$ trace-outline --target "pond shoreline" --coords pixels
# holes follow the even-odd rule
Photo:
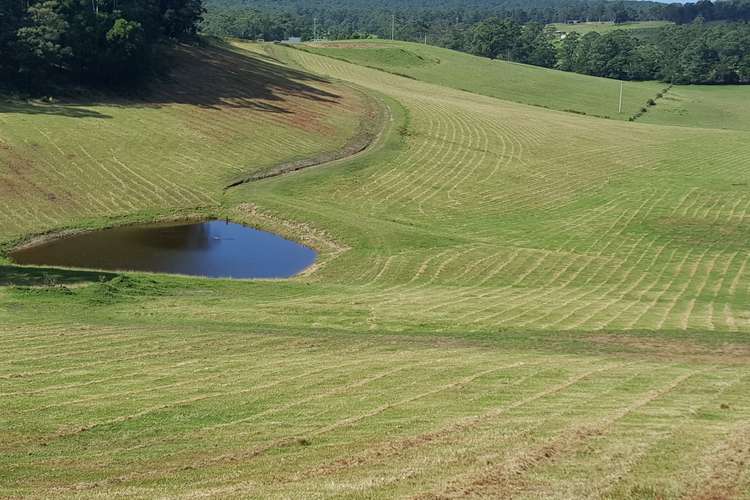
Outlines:
[[[57,238],[43,238],[15,249],[8,254],[12,264],[56,267],[117,272],[142,272],[216,278],[247,279],[276,279],[296,276],[315,264],[318,257],[317,251],[301,243],[289,240],[275,233],[258,229],[224,218],[179,219],[177,220],[125,225],[94,231],[70,231]]]

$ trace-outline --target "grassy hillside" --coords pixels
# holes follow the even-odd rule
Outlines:
[[[745,132],[650,126],[609,121],[527,107],[420,82],[291,49],[280,49],[302,66],[385,93],[405,107],[409,122],[396,139],[404,142],[377,160],[357,162],[350,166],[245,186],[229,195],[237,204],[249,199],[266,209],[329,230],[335,239],[353,248],[314,276],[317,281],[359,286],[374,312],[359,311],[379,328],[402,329],[413,323],[439,330],[522,328],[553,330],[738,330],[749,329],[744,239],[749,235],[745,218],[747,173],[742,167],[750,152]],[[316,312],[329,326],[348,327],[357,319],[337,315],[318,304]],[[341,307],[351,299],[346,290]]]
[[[662,99],[658,99],[657,106],[650,108],[648,113],[639,118],[640,122],[674,125],[686,127],[703,127],[721,129],[730,129],[750,131],[750,115],[747,111],[747,104],[750,100],[750,87],[741,85],[707,86],[691,85],[693,86],[676,86],[669,90]]]
[[[626,120],[663,89],[664,85],[656,82],[626,82],[622,113],[618,113],[619,81],[478,57],[455,51],[415,43],[378,41],[351,41],[309,44],[303,48],[309,52],[338,58],[354,63],[385,70],[419,80],[483,95],[558,110],[569,111]]]
[[[59,496],[357,497],[748,498],[750,447],[750,297],[746,165],[750,157],[749,132],[618,122],[531,107],[404,77],[289,48],[251,44],[251,51],[317,74],[336,90],[344,80],[380,98],[390,107],[390,125],[376,149],[351,161],[230,188],[218,209],[223,215],[302,240],[322,251],[316,269],[290,280],[241,282],[132,274],[118,277],[75,271],[0,266],[0,490],[9,495]],[[19,198],[12,207],[23,213],[35,205]]]
[[[174,55],[174,72],[168,81],[129,99],[95,96],[52,103],[0,100],[0,239],[71,224],[83,218],[124,216],[139,212],[218,206],[223,188],[234,179],[288,161],[315,156],[342,148],[360,127],[361,111],[373,105],[362,95],[349,87],[331,84],[322,79],[279,65],[267,57],[247,57],[216,48],[179,48]]]

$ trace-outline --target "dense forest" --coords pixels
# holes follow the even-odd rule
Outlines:
[[[168,40],[194,38],[204,10],[201,0],[0,0],[0,82],[16,84],[26,89],[47,85],[53,80],[96,82],[110,85],[137,78],[147,72],[157,58],[160,45]]]
[[[513,0],[446,0],[430,2],[423,0],[376,0],[369,2],[362,0],[207,0],[208,10],[202,28],[207,33],[219,36],[231,36],[277,40],[292,36],[300,36],[304,39],[311,39],[315,34],[332,39],[344,39],[370,37],[393,37],[403,40],[421,40],[426,36],[441,46],[453,31],[471,26],[490,17],[510,18],[519,23],[536,22],[547,23],[581,19],[605,20],[618,18],[640,20],[659,18],[663,5],[651,2],[628,1],[615,3],[610,1],[542,0],[517,1]],[[313,33],[317,25],[317,33]]]
[[[688,4],[667,4],[644,1],[564,0],[285,0],[205,0],[208,10],[202,28],[207,34],[276,40],[296,35],[308,40],[315,35],[332,39],[372,37],[390,38],[392,33],[396,39],[418,41],[427,36],[431,43],[446,46],[457,31],[466,30],[478,23],[493,17],[511,19],[520,24],[580,21],[612,21],[620,23],[629,21],[662,20],[683,24],[690,23],[697,19],[705,21],[750,21],[750,0],[701,1]]]
[[[673,83],[719,84],[750,83],[750,25],[746,23],[708,24],[698,20],[686,25],[673,25],[660,28],[655,37],[643,40],[624,30],[617,30],[605,33],[590,32],[582,36],[574,32],[568,34],[559,43],[555,34],[540,24],[532,23],[524,26],[510,19],[489,19],[479,23],[455,39],[453,48],[488,57],[503,59],[597,76],[629,80],[661,80]]]

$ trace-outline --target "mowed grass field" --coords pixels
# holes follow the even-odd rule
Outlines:
[[[667,85],[657,82],[626,82],[623,95],[623,111],[618,112],[620,81],[594,77],[499,60],[493,60],[433,46],[407,42],[380,40],[356,40],[336,42],[318,42],[302,47],[307,51],[390,72],[438,85],[511,101],[563,111],[569,111],[621,120],[626,120],[644,106],[648,99],[654,98]]]
[[[649,108],[649,112],[638,118],[641,122],[673,125],[687,127],[699,127],[750,131],[750,115],[747,111],[746,103],[750,101],[750,87],[741,85],[734,86],[690,85],[672,87],[662,98],[657,100],[657,106]]]
[[[220,205],[222,188],[235,179],[284,162],[311,157],[340,149],[359,128],[363,110],[372,105],[363,95],[341,84],[335,87],[311,75],[278,64],[269,58],[241,56],[218,48],[189,49],[181,47],[172,56],[175,70],[169,80],[130,98],[89,97],[53,103],[0,100],[0,239],[71,224],[87,218],[120,217],[142,212]]]
[[[342,497],[390,498],[394,497],[645,498],[744,498],[748,490],[748,353],[743,347],[707,348],[690,343],[644,339],[642,344],[566,336],[500,336],[486,340],[327,333],[317,328],[298,334],[223,323],[218,319],[168,325],[138,316],[129,321],[107,319],[103,306],[90,316],[73,313],[68,321],[2,328],[4,362],[2,384],[2,496],[110,497],[311,498]]]
[[[389,107],[387,130],[370,152],[355,159],[231,188],[210,211],[306,242],[321,252],[316,267],[293,279],[277,281],[226,281],[0,266],[0,490],[5,496],[278,497],[748,498],[750,490],[750,341],[747,163],[750,156],[749,132],[621,122],[543,109],[413,79],[286,47],[238,44],[238,49],[315,76],[335,93],[363,90]],[[79,177],[77,193],[87,192],[87,177]]]

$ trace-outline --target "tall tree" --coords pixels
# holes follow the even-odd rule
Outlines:
[[[203,13],[202,0],[0,0],[0,80],[44,83],[58,75],[108,83],[142,75],[154,59],[150,56],[162,42],[176,39],[185,40],[195,36]]]
[[[56,68],[61,68],[67,58],[73,55],[72,49],[64,44],[64,37],[69,25],[60,11],[60,5],[57,0],[47,0],[41,3],[31,5],[27,11],[27,25],[17,30],[17,55],[21,72],[36,77],[43,77]]]

